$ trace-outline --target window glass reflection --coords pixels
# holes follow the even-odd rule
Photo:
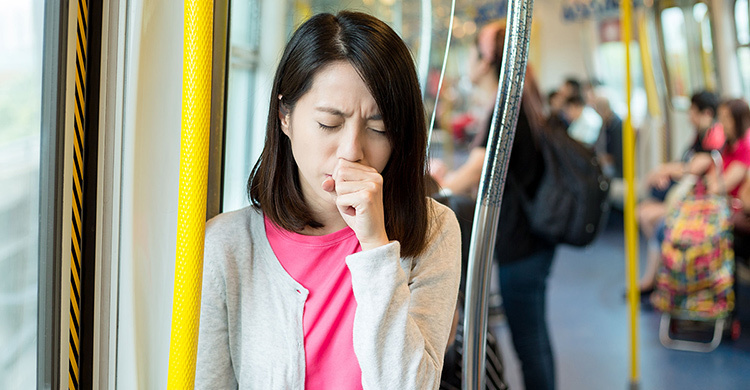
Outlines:
[[[734,12],[736,30],[738,43],[741,45],[746,45],[750,44],[750,31],[748,7],[748,0],[737,0],[735,4],[735,14]]]
[[[666,63],[668,68],[673,97],[688,97],[693,89],[690,80],[690,71],[688,65],[689,61],[688,48],[688,43],[686,39],[685,20],[682,9],[675,7],[662,10],[661,19],[664,41]]]
[[[694,18],[699,27],[700,53],[700,61],[702,72],[702,77],[704,84],[704,88],[710,90],[715,91],[717,86],[716,73],[715,58],[713,50],[713,40],[711,30],[711,25],[708,8],[705,3],[696,3],[693,8]]]
[[[37,285],[38,259],[39,174],[41,99],[41,75],[43,2],[39,1],[4,2],[0,7],[0,189],[0,249],[0,347],[0,389],[30,389],[36,386]]]

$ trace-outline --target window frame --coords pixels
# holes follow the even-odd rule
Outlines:
[[[69,6],[68,2],[45,2],[44,15],[42,74],[40,180],[38,306],[37,313],[37,389],[60,388],[61,314],[62,259],[64,180],[65,135],[66,119],[66,81],[67,73],[65,64],[67,63]]]

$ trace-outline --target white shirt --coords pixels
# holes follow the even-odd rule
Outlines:
[[[602,125],[602,119],[594,109],[588,106],[585,106],[582,111],[581,115],[574,121],[570,125],[568,129],[568,134],[574,139],[592,147],[599,137]]]

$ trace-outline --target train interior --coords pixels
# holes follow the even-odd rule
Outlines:
[[[61,388],[83,388],[164,389],[168,370],[177,227],[183,54],[183,7],[164,0],[44,2],[40,0],[0,1],[0,346],[0,389]],[[750,99],[750,9],[748,0],[634,0],[632,38],[627,51],[622,38],[620,1],[590,0],[535,0],[528,61],[544,97],[572,77],[582,82],[590,93],[607,99],[613,111],[623,119],[629,115],[635,134],[635,193],[645,196],[644,177],[658,164],[678,158],[694,140],[688,112],[692,93],[709,90],[724,98]],[[477,95],[467,77],[467,58],[479,27],[490,21],[506,17],[511,0],[230,0],[214,2],[211,137],[207,217],[247,206],[246,179],[263,146],[269,89],[280,53],[294,28],[315,13],[350,9],[364,11],[383,19],[399,33],[412,51],[423,90],[427,121],[434,120],[429,154],[454,169],[466,160],[476,129],[476,99],[495,99]],[[547,288],[547,314],[552,340],[558,389],[616,389],[628,386],[645,389],[750,389],[750,299],[750,271],[737,265],[738,321],[728,325],[717,348],[709,352],[678,351],[660,343],[661,313],[643,301],[637,312],[636,340],[632,341],[627,271],[625,186],[623,179],[613,178],[607,223],[594,242],[586,247],[559,246]],[[84,268],[87,334],[80,339],[89,350],[75,385],[69,381],[70,362],[79,358],[69,351],[70,330],[80,327],[70,301],[80,297],[70,270]],[[512,390],[524,388],[494,279],[490,329],[500,340],[507,382]],[[86,171],[77,177],[81,140],[76,131],[84,106],[88,125],[98,129],[86,136]],[[645,268],[646,241],[641,234],[634,261]],[[712,331],[699,325],[687,330],[700,339]],[[626,53],[632,80],[631,101],[627,101]],[[88,63],[88,73],[76,68],[77,61]],[[84,218],[73,210],[83,202]],[[75,192],[82,176],[87,187]],[[79,193],[91,194],[81,202]]]

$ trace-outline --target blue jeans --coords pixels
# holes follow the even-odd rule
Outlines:
[[[554,360],[546,320],[546,281],[549,274],[554,254],[554,249],[538,251],[526,258],[499,267],[500,289],[503,300],[503,305],[515,349],[520,361],[526,390],[549,390],[555,388],[555,375]]]

